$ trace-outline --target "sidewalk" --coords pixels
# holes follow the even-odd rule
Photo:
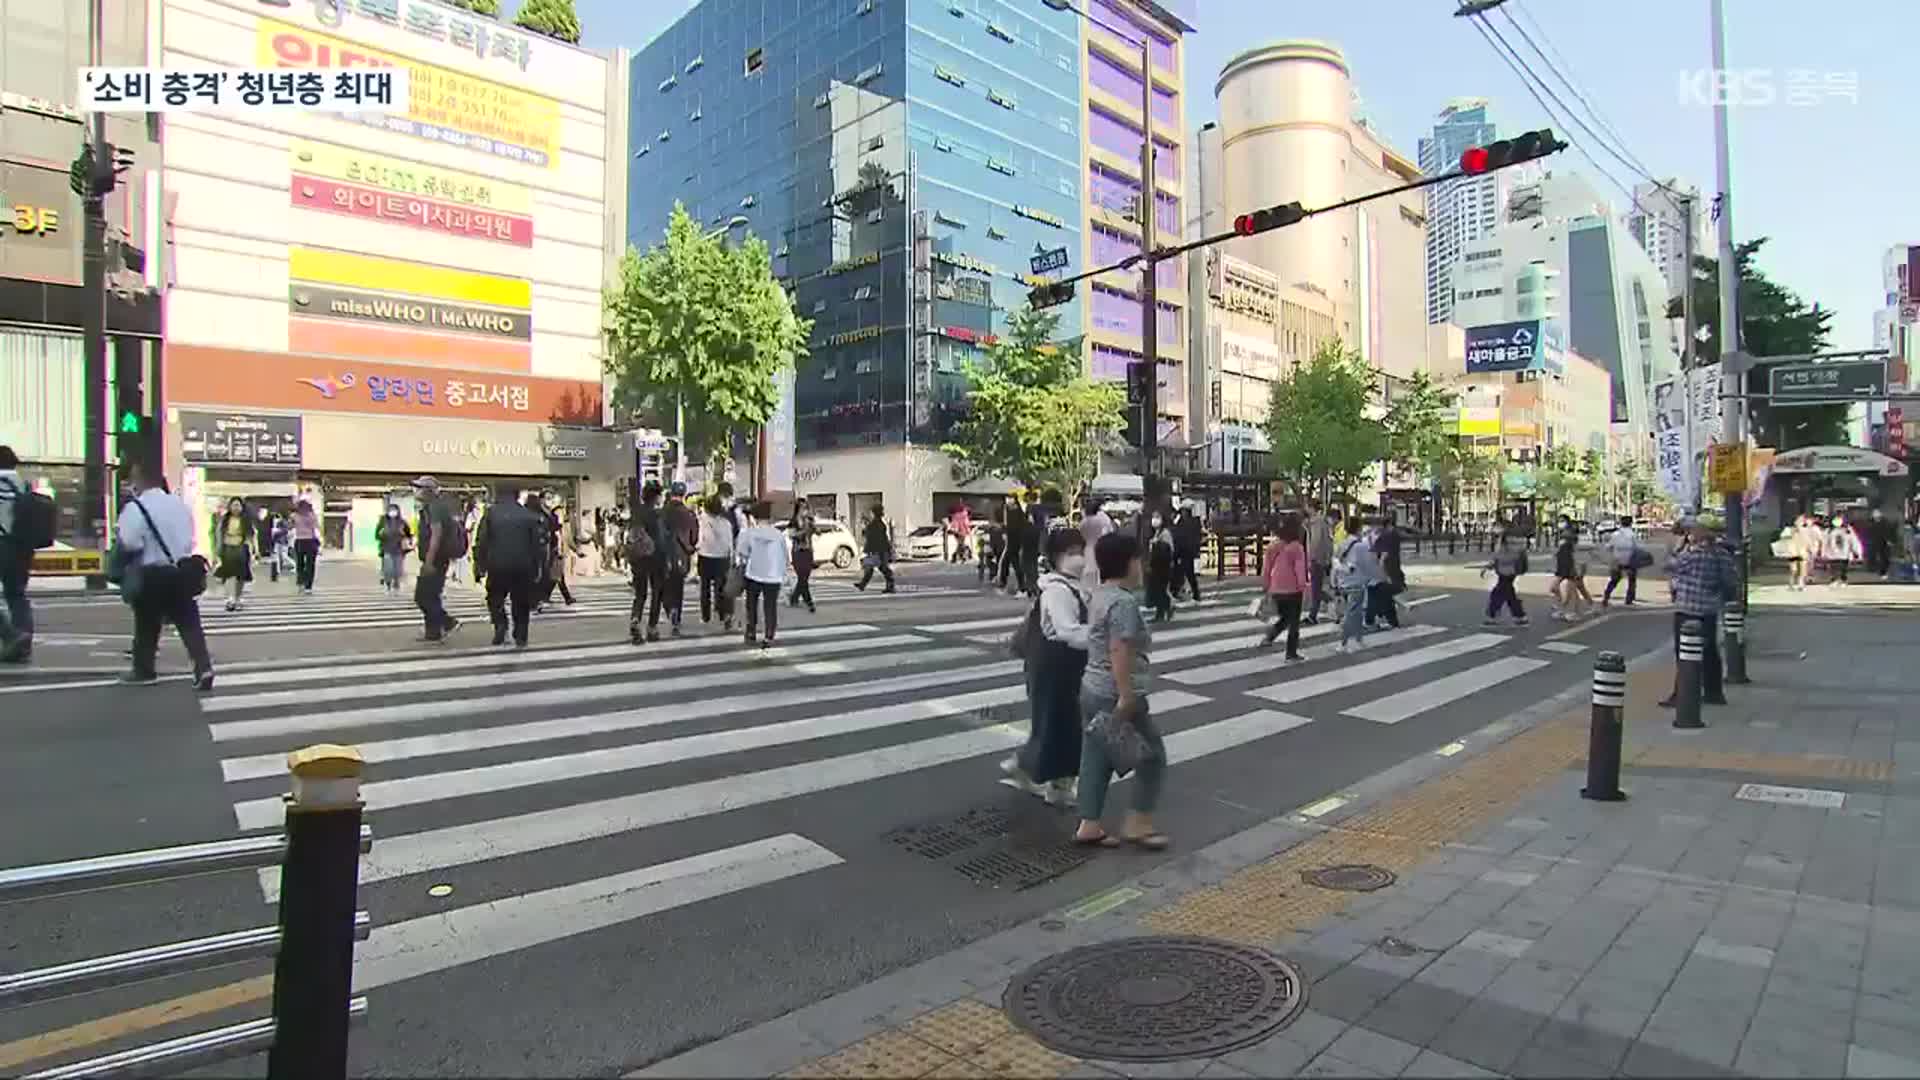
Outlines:
[[[1589,707],[1585,684],[1299,811],[1182,858],[1080,904],[645,1069],[640,1076],[1579,1076],[1920,1076],[1920,842],[1910,840],[1920,812],[1920,670],[1905,661],[1907,616],[1858,611],[1757,619],[1748,686],[1729,688],[1732,707],[1707,710],[1708,730],[1677,732],[1657,704],[1672,676],[1664,649],[1634,659],[1627,700],[1626,803],[1582,800]],[[1189,935],[1048,984],[1024,984],[1030,968],[1075,949],[1148,935]],[[1345,867],[1333,885],[1375,887],[1368,893],[1317,886],[1303,874]],[[1014,1024],[1013,1013],[1046,1032],[1054,1050]]]

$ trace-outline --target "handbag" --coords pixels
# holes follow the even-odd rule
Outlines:
[[[1262,595],[1251,600],[1246,611],[1247,617],[1257,620],[1262,620],[1267,616],[1270,600],[1269,596]]]
[[[726,599],[731,601],[737,598],[744,592],[746,583],[743,567],[738,562],[730,565],[726,578],[723,584],[723,594]]]
[[[1085,736],[1098,740],[1114,773],[1123,778],[1133,772],[1141,762],[1153,754],[1144,737],[1130,718],[1122,715],[1117,709],[1102,709],[1087,721],[1084,730]]]
[[[195,553],[178,559],[160,533],[144,505],[136,497],[131,504],[146,521],[149,533],[171,565],[182,598],[196,598],[205,593],[210,568],[205,558]],[[136,598],[148,586],[155,570],[164,570],[165,566],[148,566],[136,561],[124,568],[122,592]]]

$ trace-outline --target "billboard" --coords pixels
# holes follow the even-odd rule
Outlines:
[[[1557,325],[1549,320],[1534,319],[1484,325],[1467,329],[1465,333],[1466,372],[1473,373],[1543,370],[1556,374],[1564,371],[1564,339]]]
[[[181,411],[178,417],[183,458],[188,464],[233,467],[299,468],[302,463],[302,419],[297,416]]]

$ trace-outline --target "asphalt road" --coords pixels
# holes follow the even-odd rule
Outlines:
[[[361,901],[377,927],[358,953],[356,978],[371,1000],[370,1022],[353,1037],[353,1070],[360,1075],[556,1076],[617,1074],[778,1015],[1111,886],[1173,855],[1106,850],[1077,865],[1062,844],[1073,818],[999,784],[995,763],[1020,741],[1025,712],[1018,674],[996,643],[1023,611],[1021,602],[971,591],[971,577],[918,567],[893,598],[829,587],[817,617],[783,608],[782,648],[759,656],[720,636],[629,648],[617,595],[582,596],[575,613],[541,619],[530,654],[491,652],[479,627],[439,653],[408,647],[405,602],[342,593],[210,614],[222,681],[203,699],[178,682],[143,690],[99,686],[84,664],[0,684],[9,753],[0,762],[0,815],[22,827],[0,836],[0,864],[15,865],[277,829],[285,751],[319,741],[356,744],[368,755],[367,815],[377,839],[362,867]],[[1656,611],[1619,614],[1570,627],[1543,618],[1527,628],[1480,626],[1482,594],[1415,587],[1409,625],[1343,657],[1320,635],[1303,642],[1309,662],[1283,668],[1242,611],[1251,592],[1227,592],[1156,629],[1154,705],[1173,758],[1158,822],[1182,850],[1196,848],[1309,802],[1588,679],[1595,650],[1644,651],[1663,640],[1668,621]],[[245,873],[0,908],[6,971],[273,922],[262,881]],[[254,964],[0,1013],[0,1074],[266,1014]],[[125,614],[79,601],[44,605],[41,633],[109,641]],[[942,861],[914,850],[948,835],[898,829],[985,821],[1009,833]],[[213,988],[195,1016],[156,1024],[123,1013]],[[234,1062],[217,1074],[258,1074],[258,1062]],[[1108,815],[1115,821],[1132,785],[1119,784]],[[971,878],[956,866],[970,855],[985,855]]]

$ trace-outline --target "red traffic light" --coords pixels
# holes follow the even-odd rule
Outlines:
[[[1459,166],[1461,171],[1468,174],[1480,174],[1487,171],[1489,159],[1488,149],[1482,147],[1473,147],[1463,152],[1460,159]]]
[[[1244,236],[1252,235],[1258,231],[1257,224],[1253,214],[1241,214],[1234,219],[1234,231],[1238,234]]]
[[[1496,141],[1484,147],[1469,148],[1460,155],[1459,169],[1463,174],[1477,175],[1544,157],[1565,148],[1565,144],[1558,142],[1549,128],[1521,134],[1509,140]]]

